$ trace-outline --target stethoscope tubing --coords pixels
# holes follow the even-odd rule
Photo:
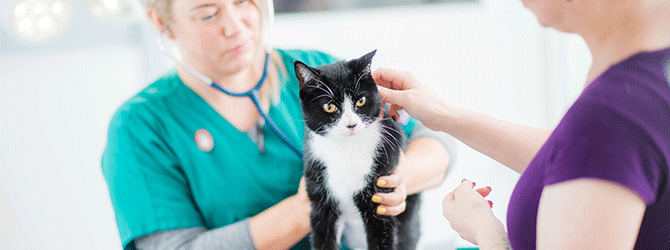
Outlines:
[[[186,70],[200,80],[214,88],[228,95],[236,97],[247,97],[251,99],[259,113],[270,127],[270,130],[286,145],[301,159],[303,159],[303,154],[301,150],[285,136],[270,117],[262,109],[260,99],[259,90],[267,78],[270,54],[266,53],[263,73],[260,80],[258,82],[253,88],[245,92],[240,92],[238,93],[229,91],[211,79],[190,68],[177,60],[178,63]]]

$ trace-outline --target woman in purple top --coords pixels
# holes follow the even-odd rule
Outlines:
[[[444,214],[453,228],[465,239],[479,245],[481,249],[670,249],[670,7],[669,0],[526,0],[525,5],[535,13],[541,25],[579,34],[589,46],[593,60],[584,91],[553,131],[527,127],[498,120],[482,114],[454,107],[440,98],[410,73],[381,68],[373,74],[386,101],[401,107],[430,128],[448,132],[468,145],[522,174],[512,195],[508,211],[507,232],[501,222],[495,218],[485,198],[491,188],[474,190],[472,181],[464,181],[443,200]]]

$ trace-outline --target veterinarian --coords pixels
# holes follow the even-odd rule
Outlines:
[[[490,190],[475,190],[472,182],[465,180],[443,199],[443,212],[453,228],[465,239],[486,249],[670,249],[670,85],[670,0],[521,0],[535,15],[541,24],[564,32],[577,33],[585,40],[594,59],[583,92],[553,131],[514,124],[453,106],[442,99],[410,73],[382,68],[373,73],[383,97],[399,106],[431,128],[449,133],[466,144],[522,174],[510,199],[507,218],[507,232],[500,221],[496,219],[484,197]]]
[[[123,249],[309,249],[308,235],[310,206],[301,179],[303,168],[301,153],[304,129],[298,83],[294,74],[293,61],[300,60],[314,66],[335,62],[336,58],[316,51],[282,50],[270,48],[266,34],[273,18],[272,1],[226,0],[149,0],[144,2],[149,19],[161,33],[164,40],[173,43],[181,54],[179,66],[164,75],[121,105],[110,123],[107,143],[102,159],[102,169],[107,182]],[[446,134],[433,132],[411,118],[402,126],[411,140],[396,172],[378,179],[378,186],[395,187],[394,193],[378,194],[370,202],[380,203],[378,214],[393,216],[403,213],[406,195],[437,186],[443,180],[451,159],[448,147],[453,143]],[[224,89],[238,94],[253,90],[251,95],[238,97],[223,93]],[[208,80],[215,82],[220,89],[213,88]],[[357,239],[347,239],[354,247]],[[270,122],[276,126],[276,130],[268,126]],[[264,120],[261,113],[266,114],[269,120]]]

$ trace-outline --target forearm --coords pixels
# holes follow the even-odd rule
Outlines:
[[[441,128],[462,142],[474,149],[492,158],[519,173],[522,173],[543,144],[545,143],[552,131],[550,130],[537,128],[506,122],[484,114],[463,109],[458,109],[454,108],[455,112],[446,113],[440,118],[445,126]]]
[[[309,201],[304,201],[296,196],[292,196],[257,215],[251,218],[250,225],[251,234],[255,245],[257,249],[288,249],[305,237],[310,232],[309,215]]]
[[[297,197],[292,196],[252,218],[219,228],[208,230],[203,227],[172,230],[158,232],[151,235],[139,238],[134,240],[138,249],[146,250],[161,249],[288,249],[306,236],[309,231],[309,210],[305,205],[304,201],[300,201]]]
[[[414,140],[409,144],[403,160],[406,167],[406,182],[407,194],[412,194],[420,192],[424,190],[436,187],[441,183],[444,178],[450,162],[450,157],[449,153],[443,144],[435,138],[427,137],[422,137]]]
[[[208,230],[203,227],[188,228],[162,231],[154,233],[148,236],[141,237],[134,240],[137,249],[144,250],[185,249],[225,249],[229,248],[234,249],[253,249],[255,248],[249,232],[249,220],[245,220],[236,223],[215,229]]]

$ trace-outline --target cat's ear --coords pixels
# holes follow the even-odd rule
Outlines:
[[[299,81],[299,85],[301,90],[308,82],[310,82],[313,80],[318,79],[318,72],[313,68],[308,66],[302,62],[298,60],[297,59],[294,63],[295,73]]]
[[[375,55],[377,50],[376,49],[366,54],[358,59],[357,58],[358,66],[358,71],[362,73],[363,74],[370,74],[371,72],[371,65],[373,56]]]

